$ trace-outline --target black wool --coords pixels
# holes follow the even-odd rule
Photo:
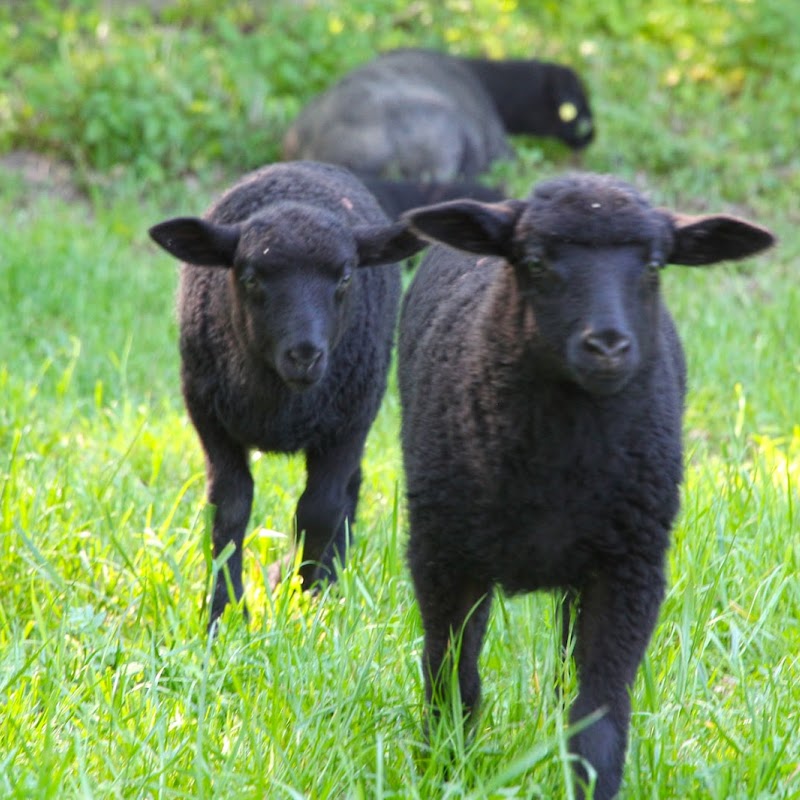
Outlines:
[[[533,60],[494,60],[465,58],[423,49],[403,49],[387,52],[353,70],[311,101],[302,111],[285,136],[283,158],[310,158],[343,165],[358,172],[386,178],[450,181],[460,177],[471,178],[485,171],[495,160],[512,156],[512,150],[506,134],[527,134],[558,138],[574,149],[586,146],[594,136],[593,118],[585,90],[577,74],[570,67]]]
[[[402,408],[402,439],[410,523],[408,558],[425,632],[423,663],[428,700],[436,707],[446,700],[453,654],[459,652],[458,676],[461,698],[468,712],[477,708],[480,695],[478,659],[495,586],[512,593],[551,589],[566,592],[564,629],[576,608],[575,647],[580,689],[569,718],[573,724],[598,711],[602,717],[571,738],[579,783],[587,781],[586,761],[597,773],[595,800],[607,800],[617,792],[622,774],[630,715],[629,691],[656,622],[665,587],[664,561],[679,500],[682,465],[681,431],[687,373],[681,343],[660,292],[659,273],[669,262],[696,265],[753,255],[774,241],[766,229],[723,215],[689,219],[652,207],[635,189],[614,178],[579,173],[539,185],[528,200],[488,204],[462,200],[407,212],[412,231],[438,244],[428,250],[402,303],[398,371]],[[461,635],[460,648],[451,646],[453,631]]]
[[[347,529],[355,520],[364,443],[385,391],[400,290],[399,261],[423,247],[402,223],[391,223],[362,183],[344,169],[311,162],[272,165],[246,176],[213,205],[203,218],[178,218],[155,225],[150,232],[155,241],[183,262],[178,299],[182,386],[185,403],[206,455],[208,501],[215,505],[213,545],[215,558],[231,543],[235,548],[227,563],[234,597],[230,599],[227,583],[220,575],[212,596],[211,621],[216,620],[229,600],[242,598],[242,547],[254,491],[248,457],[251,449],[280,453],[305,452],[308,482],[296,508],[297,533],[304,537],[304,564],[299,571],[307,585],[321,578],[332,578],[335,558],[344,561]],[[280,578],[281,564],[270,571],[273,582]]]

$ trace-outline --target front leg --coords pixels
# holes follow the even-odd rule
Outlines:
[[[575,656],[578,669],[579,692],[570,714],[570,722],[574,724],[601,710],[602,717],[570,739],[570,751],[592,766],[597,775],[594,800],[609,800],[616,795],[622,778],[630,718],[630,691],[656,622],[664,592],[663,564],[624,561],[613,566],[613,573],[598,574],[581,590],[577,626]],[[588,783],[588,773],[580,760],[574,769],[580,785]],[[579,784],[576,796],[583,798],[583,790]]]
[[[242,567],[243,563],[242,554],[245,531],[250,516],[253,497],[253,481],[249,467],[247,450],[232,439],[216,419],[195,411],[191,416],[205,452],[208,501],[215,507],[212,532],[213,555],[216,560],[231,542],[235,548],[223,567],[227,572],[233,592],[232,598],[223,569],[213,577],[209,628],[213,625],[230,601],[238,602],[243,594]]]
[[[426,698],[431,714],[437,719],[443,709],[450,706],[450,684],[453,668],[457,668],[458,682],[461,704],[466,716],[474,715],[479,705],[481,690],[478,661],[488,621],[492,599],[492,586],[490,582],[453,568],[452,563],[415,528],[412,511],[412,531],[408,551],[408,559],[424,630],[424,643],[422,661]]]

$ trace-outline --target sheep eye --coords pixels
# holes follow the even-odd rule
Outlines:
[[[646,263],[644,273],[644,277],[646,281],[654,286],[658,285],[660,277],[660,273],[663,266],[662,262],[656,259],[653,259]]]
[[[543,258],[539,256],[529,256],[524,263],[524,264],[528,272],[534,277],[543,275],[548,271]]]
[[[249,293],[255,291],[258,287],[258,281],[255,275],[251,272],[246,272],[240,276],[240,283],[244,290]]]

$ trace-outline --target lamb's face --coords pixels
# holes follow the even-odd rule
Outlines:
[[[528,200],[508,200],[497,203],[480,203],[469,200],[453,201],[407,211],[402,217],[417,234],[469,253],[502,258],[513,282],[503,281],[500,290],[503,303],[514,303],[506,289],[523,300],[522,334],[542,366],[544,357],[551,368],[592,394],[607,395],[621,391],[655,351],[662,324],[658,272],[665,263],[699,266],[753,255],[773,245],[774,236],[765,228],[725,215],[686,216],[652,207],[635,188],[614,177],[586,173],[555,179],[535,187]],[[484,260],[480,259],[472,265],[478,270]]]
[[[273,369],[291,390],[304,391],[319,383],[325,377],[331,355],[348,324],[353,293],[358,290],[354,270],[394,263],[419,251],[425,245],[408,230],[406,223],[388,221],[350,225],[344,217],[317,206],[279,200],[243,222],[223,223],[195,217],[172,218],[150,228],[149,234],[163,249],[190,266],[227,269],[230,291],[213,291],[196,302],[228,311],[240,348],[254,365],[261,364]],[[352,212],[354,204],[343,194],[340,205]]]
[[[658,327],[660,262],[654,259],[650,248],[641,244],[590,246],[561,242],[551,242],[546,245],[532,244],[514,264],[516,279],[535,320],[535,346],[540,358],[543,354],[564,376],[592,394],[611,395],[624,389],[652,350]]]
[[[250,357],[274,369],[290,389],[304,392],[319,382],[326,373],[331,352],[335,347],[346,324],[352,280],[357,263],[356,245],[350,232],[332,219],[284,221],[277,225],[259,222],[250,223],[243,230],[236,253],[230,278],[234,300],[232,312],[236,332]]]

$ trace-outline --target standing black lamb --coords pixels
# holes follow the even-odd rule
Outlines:
[[[399,348],[399,379],[403,414],[402,439],[410,517],[409,561],[425,632],[423,663],[428,698],[435,706],[445,700],[454,653],[461,652],[457,667],[461,699],[467,710],[475,709],[481,692],[477,661],[496,584],[511,593],[547,589],[566,590],[578,606],[575,653],[580,688],[569,718],[575,723],[596,711],[603,716],[570,739],[580,785],[588,781],[587,763],[597,772],[595,800],[606,800],[616,793],[621,780],[629,727],[631,687],[656,621],[664,590],[665,554],[678,506],[682,466],[681,428],[686,376],[683,349],[659,290],[659,273],[667,263],[702,265],[751,255],[773,244],[769,231],[727,216],[686,218],[653,208],[632,187],[613,178],[586,174],[542,183],[526,201],[510,200],[496,204],[456,201],[407,212],[412,231],[445,245],[429,249],[403,302]],[[460,651],[451,639],[461,633]]]
[[[253,173],[231,188],[203,217],[170,219],[151,228],[150,234],[159,245],[183,262],[178,300],[182,387],[186,406],[205,452],[209,501],[216,506],[213,527],[213,551],[218,557],[230,542],[236,547],[227,564],[235,600],[242,596],[242,544],[252,505],[253,483],[248,463],[249,451],[306,452],[307,484],[296,511],[297,534],[305,536],[303,575],[305,584],[330,575],[334,559],[345,560],[346,526],[355,520],[364,443],[384,393],[400,291],[399,267],[393,263],[418,251],[423,245],[400,223],[390,223],[371,194],[347,170],[323,164],[301,162],[269,166]],[[217,619],[230,599],[226,580],[218,578],[212,595],[211,622]],[[277,564],[272,579],[280,578]]]
[[[451,180],[459,176],[472,177],[486,170],[493,161],[512,155],[506,134],[528,134],[558,138],[574,149],[586,146],[594,136],[593,120],[586,93],[576,73],[566,66],[534,60],[493,60],[461,57],[418,49],[404,49],[388,52],[348,73],[337,83],[310,102],[287,132],[284,141],[284,158],[313,158],[349,167],[355,171],[387,177],[418,179]]]

